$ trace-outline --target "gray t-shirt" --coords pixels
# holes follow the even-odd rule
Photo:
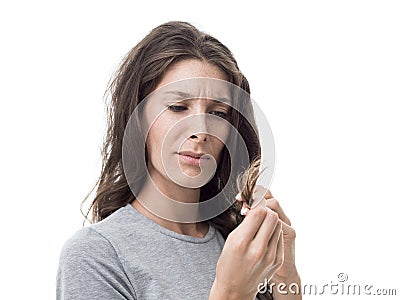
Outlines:
[[[149,299],[178,300],[207,300],[215,277],[216,265],[225,241],[219,231],[210,224],[208,233],[202,238],[198,238],[173,232],[152,221],[137,211],[132,205],[128,204],[115,212],[104,220],[79,230],[66,242],[61,252],[57,277],[57,299],[136,299],[145,300]]]

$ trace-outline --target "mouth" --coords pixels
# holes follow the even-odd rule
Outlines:
[[[197,153],[189,151],[183,151],[178,153],[177,153],[182,161],[188,163],[192,165],[200,165],[200,163],[203,163],[211,159],[207,156],[209,156],[209,154],[203,153]]]
[[[201,156],[205,155],[209,155],[205,153],[200,152],[202,153],[197,153],[189,151],[183,151],[178,153],[180,155],[188,156],[194,158],[201,158]]]

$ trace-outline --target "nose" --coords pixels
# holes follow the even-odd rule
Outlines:
[[[206,142],[208,139],[208,134],[200,133],[202,134],[195,134],[194,136],[194,134],[190,136],[190,140],[191,139],[197,142]]]
[[[195,125],[194,132],[198,132],[193,134],[190,137],[191,140],[198,142],[205,142],[209,140],[207,119],[207,115],[203,112],[199,112],[192,121],[193,121]]]

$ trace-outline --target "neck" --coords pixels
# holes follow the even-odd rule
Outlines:
[[[194,219],[196,215],[196,211],[191,211],[176,209],[173,207],[174,201],[184,203],[198,203],[200,196],[200,188],[196,189],[186,188],[174,183],[175,182],[167,181],[159,174],[150,172],[152,181],[149,177],[145,181],[144,185],[134,201],[131,204],[135,209],[149,219],[166,228],[177,233],[202,238],[208,233],[208,225],[207,221],[194,223],[184,222],[178,222],[173,220],[179,220],[183,213],[186,216],[192,214]],[[172,202],[164,197],[167,197],[174,200]],[[168,217],[159,217],[163,215]]]

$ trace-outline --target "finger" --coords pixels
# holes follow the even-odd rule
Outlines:
[[[262,264],[265,266],[269,266],[271,269],[275,267],[275,263],[277,255],[277,250],[279,241],[282,234],[282,228],[281,221],[278,221],[278,222],[270,239],[267,244],[265,253],[263,256],[262,260]]]
[[[254,238],[254,242],[261,247],[263,247],[263,245],[267,246],[269,241],[272,237],[275,232],[276,227],[279,221],[278,215],[276,213],[269,209],[259,208],[255,208],[258,209],[262,209],[266,211],[266,216],[264,220]]]
[[[276,252],[280,236],[283,234],[282,231],[282,222],[280,221],[279,220],[275,228],[273,236],[271,238],[268,243],[268,248],[272,253],[276,254]],[[273,262],[276,260],[274,259],[272,262]],[[276,257],[276,256],[277,255],[273,256]]]
[[[272,266],[266,270],[268,275],[264,276],[270,280],[280,268],[281,268],[285,258],[284,257],[284,243],[283,234],[281,230],[278,240],[276,250],[275,260]]]
[[[285,238],[294,239],[296,238],[296,233],[293,227],[290,226],[284,222],[282,222],[282,228],[283,234]]]
[[[277,269],[279,269],[280,268],[282,263],[283,263],[284,257],[284,240],[283,236],[284,236],[283,230],[281,230],[276,249],[276,258],[274,262],[274,265],[277,265]],[[283,226],[283,221],[282,223],[282,228]]]
[[[271,192],[261,185],[256,185],[256,186],[253,192],[253,196],[252,196],[254,201],[252,204],[252,208],[258,207],[257,206],[261,203],[263,203],[264,199],[268,199],[273,197]]]
[[[235,230],[236,234],[235,232],[236,237],[241,239],[243,243],[249,243],[253,240],[257,233],[267,214],[267,213],[265,209],[260,207],[249,211],[244,219],[240,224]]]
[[[254,189],[254,192],[263,192],[263,196],[265,193],[265,197],[268,199],[268,198],[272,198],[273,197],[271,192],[268,188],[268,191],[264,186],[260,185],[256,185]]]
[[[291,226],[291,223],[289,219],[284,212],[282,208],[276,198],[270,198],[266,200],[265,206],[276,212],[281,220],[290,226]]]
[[[268,189],[265,195],[264,196],[265,199],[273,198],[273,196],[270,190]]]

